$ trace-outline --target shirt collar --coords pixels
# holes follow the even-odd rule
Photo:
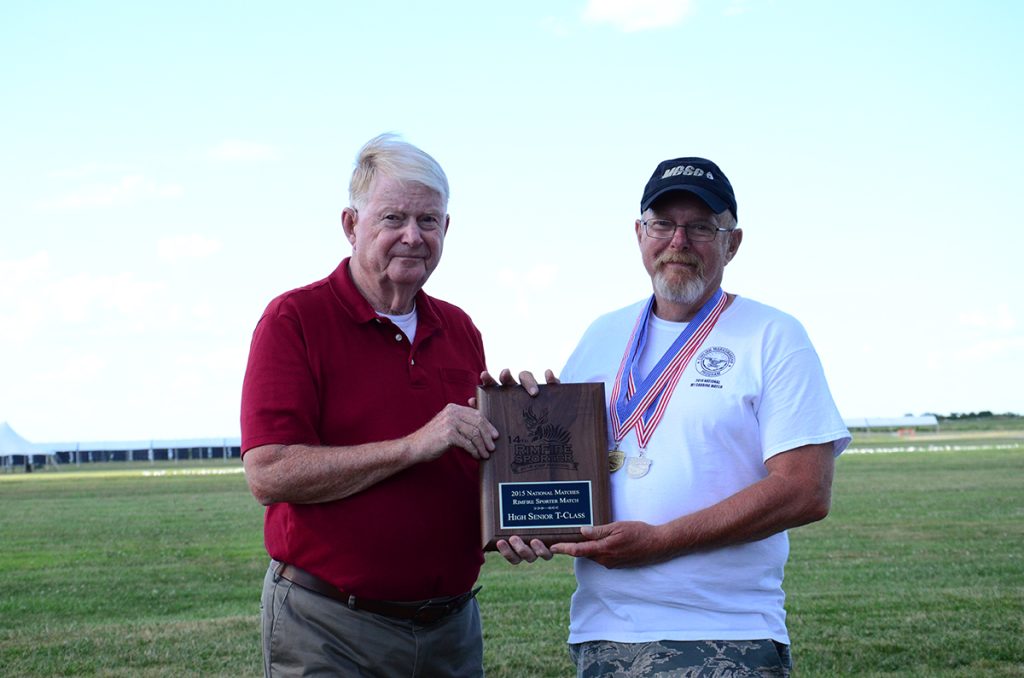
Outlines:
[[[346,257],[329,277],[331,287],[339,301],[356,323],[369,323],[380,317],[378,313],[362,295],[354,283],[350,271],[350,257]],[[432,329],[444,326],[438,314],[432,298],[421,289],[417,293],[415,299],[419,329],[417,335],[425,328]]]

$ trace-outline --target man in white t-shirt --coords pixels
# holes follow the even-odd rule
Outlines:
[[[612,523],[583,529],[584,541],[551,545],[514,537],[497,545],[513,564],[563,554],[574,556],[578,588],[572,599],[569,644],[580,677],[684,675],[787,676],[791,666],[781,584],[788,553],[787,529],[823,519],[829,511],[834,459],[851,440],[830,394],[818,356],[799,322],[778,310],[721,290],[723,273],[742,243],[733,188],[723,172],[708,159],[689,157],[661,162],[645,188],[635,229],[642,260],[652,280],[653,297],[598,318],[586,332],[560,375],[562,382],[603,382],[608,396]],[[531,374],[522,373],[524,387],[535,382]]]

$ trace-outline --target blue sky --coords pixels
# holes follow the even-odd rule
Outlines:
[[[362,142],[383,131],[397,132],[437,157],[449,175],[451,224],[443,259],[426,290],[467,309],[484,334],[490,368],[559,369],[593,317],[650,294],[632,230],[643,185],[659,160],[686,155],[710,156],[728,174],[738,194],[743,247],[726,271],[724,288],[789,311],[804,323],[821,356],[837,403],[847,417],[993,410],[1024,412],[1021,248],[1024,223],[1013,203],[1023,179],[1021,2],[815,2],[800,0],[581,1],[512,3],[8,2],[0,6],[0,225],[0,417],[32,441],[91,440],[237,435],[239,391],[252,328],[273,295],[325,276],[349,250],[339,224],[354,156]]]

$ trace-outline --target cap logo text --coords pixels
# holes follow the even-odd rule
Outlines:
[[[661,178],[662,179],[681,175],[688,176],[694,176],[698,177],[705,176],[710,180],[714,180],[713,174],[709,171],[705,172],[703,169],[697,168],[691,165],[681,165],[665,170]]]

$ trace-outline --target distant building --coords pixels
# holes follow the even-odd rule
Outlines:
[[[40,443],[39,447],[50,450],[58,463],[77,464],[95,462],[122,461],[149,461],[207,459],[231,459],[240,457],[240,436],[231,438],[208,438],[120,441]]]
[[[939,427],[939,423],[935,415],[924,415],[922,416],[887,417],[850,418],[844,418],[845,425],[850,429],[894,429],[898,431],[912,430],[923,427],[932,427],[937,431]]]

